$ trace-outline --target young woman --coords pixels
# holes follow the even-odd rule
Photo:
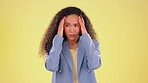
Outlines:
[[[96,69],[100,67],[101,63],[100,51],[99,47],[99,43],[96,38],[96,34],[89,19],[85,14],[83,11],[76,7],[66,7],[58,12],[54,17],[49,26],[45,34],[41,43],[41,47],[40,51],[42,55],[45,55],[46,53],[46,58],[45,65],[46,69],[53,72],[52,81],[52,83],[97,83],[96,80],[94,72],[94,69]]]

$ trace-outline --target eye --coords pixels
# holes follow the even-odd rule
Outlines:
[[[65,27],[69,27],[69,24],[65,24]]]
[[[77,24],[74,24],[74,27],[77,27]]]
[[[79,27],[79,24],[74,24],[74,27]]]

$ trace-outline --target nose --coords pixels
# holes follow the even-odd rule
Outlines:
[[[74,27],[70,27],[70,32],[74,32]]]

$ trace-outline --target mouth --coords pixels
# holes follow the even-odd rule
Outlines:
[[[71,38],[75,38],[75,34],[70,34],[69,37]]]

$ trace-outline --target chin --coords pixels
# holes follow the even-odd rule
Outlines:
[[[76,40],[76,38],[68,38],[68,40],[72,41]]]
[[[74,41],[72,40],[76,40],[73,38],[69,38],[69,40]]]

